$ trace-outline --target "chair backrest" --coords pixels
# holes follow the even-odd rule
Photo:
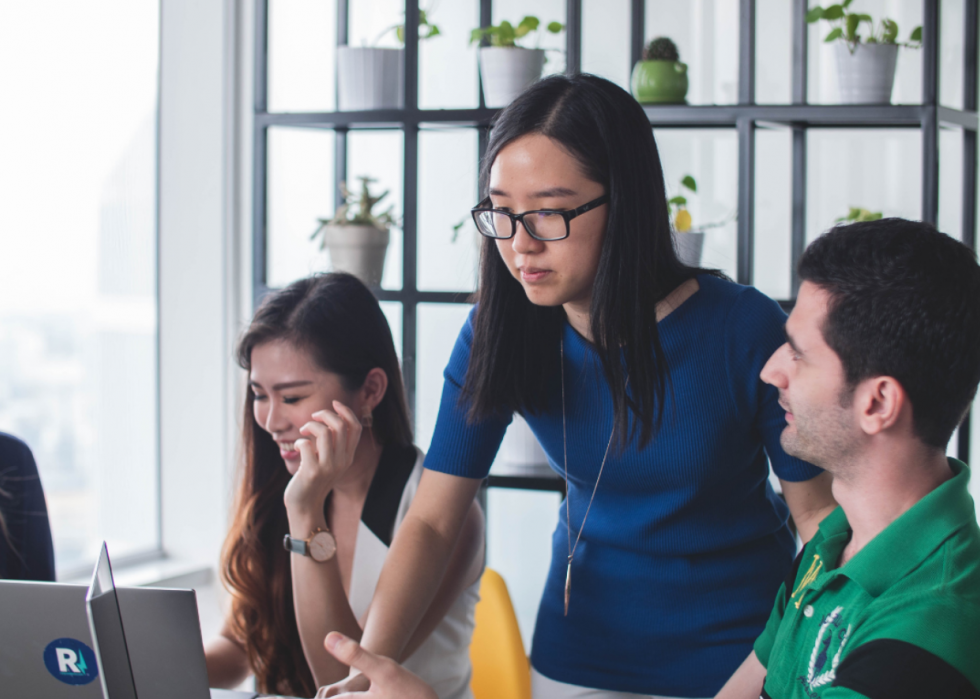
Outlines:
[[[530,667],[509,593],[502,577],[494,570],[487,568],[484,572],[480,588],[480,599],[475,610],[475,627],[470,648],[470,656],[473,670],[471,686],[475,699],[531,699]]]

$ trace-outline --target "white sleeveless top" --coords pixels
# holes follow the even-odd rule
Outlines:
[[[413,447],[385,447],[366,499],[358,531],[351,576],[349,599],[355,618],[362,622],[372,599],[391,543],[404,518],[415,495],[423,469],[424,453]],[[474,609],[479,597],[479,579],[461,593],[434,631],[403,665],[431,685],[440,699],[474,699],[470,689],[471,671],[469,648],[474,626]]]

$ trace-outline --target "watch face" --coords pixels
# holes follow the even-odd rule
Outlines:
[[[326,531],[322,531],[315,534],[309,542],[309,556],[318,562],[324,562],[333,557],[336,551],[336,543],[332,534]]]

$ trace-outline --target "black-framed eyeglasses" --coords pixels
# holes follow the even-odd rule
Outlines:
[[[497,239],[509,239],[515,236],[518,222],[522,223],[530,236],[541,241],[555,241],[567,238],[570,233],[570,221],[574,218],[607,203],[610,198],[605,194],[573,210],[534,210],[516,214],[491,207],[489,196],[471,210],[473,218],[479,232],[486,237]]]

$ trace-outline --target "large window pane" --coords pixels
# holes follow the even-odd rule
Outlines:
[[[773,299],[787,299],[791,297],[792,183],[792,146],[793,132],[789,129],[769,129],[761,128],[756,131],[756,152],[754,234],[754,274],[753,285]]]
[[[479,3],[475,0],[443,0],[434,2],[422,2],[421,7],[426,10],[429,21],[440,29],[440,34],[430,39],[422,40],[419,45],[419,105],[421,109],[474,108],[479,104],[478,86],[477,47],[469,44],[470,31],[479,26]]]
[[[738,147],[736,131],[727,129],[709,130],[663,129],[654,131],[663,167],[668,197],[680,194],[686,195],[695,231],[702,226],[710,225],[705,234],[701,266],[718,269],[735,278],[737,268],[736,232]],[[681,180],[687,175],[695,177],[698,193],[694,194],[681,189]]]
[[[416,411],[415,420],[416,444],[424,451],[428,451],[434,429],[443,388],[443,372],[449,360],[453,346],[470,310],[470,306],[465,304],[440,304],[424,303],[417,306],[418,334]]]
[[[958,109],[963,109],[964,53],[964,40],[965,0],[944,0],[941,2],[940,15],[939,97],[940,104]]]
[[[940,175],[938,225],[939,230],[957,239],[962,239],[963,169],[963,131],[955,128],[939,128],[939,163]]]
[[[310,236],[317,227],[319,218],[330,218],[334,213],[337,188],[334,179],[335,133],[327,130],[276,127],[268,130],[267,236],[267,282],[272,287],[281,287],[312,273],[329,269],[329,252],[319,249],[319,242],[310,241]]]
[[[387,191],[387,196],[377,205],[376,214],[393,206],[393,214],[399,221],[403,213],[403,191],[404,133],[399,130],[365,130],[349,132],[348,139],[347,183],[352,192],[360,187],[359,177],[370,177],[376,181],[371,185],[372,193],[377,194]],[[400,228],[392,226],[389,246],[387,252],[382,287],[388,289],[400,289],[402,285],[402,262],[403,236]]]
[[[837,77],[836,50],[837,42],[826,43],[824,39],[831,29],[831,25],[824,20],[808,26],[808,101],[815,104],[835,104],[840,102]],[[850,9],[859,12],[869,14],[878,22],[885,16],[897,22],[899,29],[899,40],[907,41],[913,28],[922,24],[923,0],[862,0]],[[893,104],[905,104],[922,103],[922,51],[914,49],[900,48],[892,97]]]
[[[756,0],[756,41],[755,54],[756,68],[755,101],[760,104],[783,104],[791,102],[793,46],[793,3],[782,0]]]
[[[23,438],[34,451],[46,493],[59,573],[74,572],[94,558],[103,537],[116,558],[159,547],[158,513],[156,247],[156,140],[159,9],[158,2],[52,0],[46,3],[6,3],[0,6],[0,76],[5,104],[20,107],[0,112],[0,205],[5,233],[0,237],[0,429]],[[71,104],[71,118],[65,118],[65,104]]]
[[[689,87],[687,98],[688,104],[730,104],[738,101],[739,0],[704,0],[681,3],[670,0],[646,0],[645,35],[646,41],[662,36],[670,37],[678,47],[680,60],[688,65]]]
[[[916,220],[921,219],[922,184],[921,133],[917,130],[882,130],[812,129],[808,131],[807,186],[807,240],[811,241],[835,224],[837,218],[847,216],[850,207]]]
[[[630,0],[605,0],[601,2],[582,3],[582,48],[581,55],[582,71],[607,78],[625,89],[630,90],[631,61],[630,22]]]
[[[269,0],[268,21],[268,109],[273,112],[326,112],[336,110],[336,69],[337,9],[335,0]]]
[[[482,239],[472,224],[470,209],[477,204],[478,132],[474,129],[441,129],[420,131],[418,286],[424,290],[454,290],[471,291],[475,289],[480,246]]]

